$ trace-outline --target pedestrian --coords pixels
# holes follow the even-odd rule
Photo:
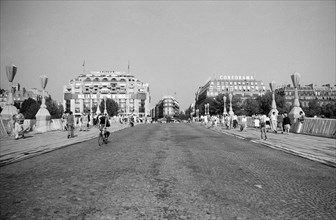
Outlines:
[[[274,110],[270,117],[271,129],[274,133],[277,133],[277,116],[275,111]]]
[[[284,131],[283,120],[284,116],[282,112],[281,114],[280,112],[279,116],[278,120],[279,118],[278,123],[278,127],[280,127],[282,135]]]
[[[302,128],[305,118],[305,116],[302,110],[301,112],[300,110],[297,124],[297,133],[301,133]]]
[[[291,123],[290,119],[285,111],[284,115],[283,124],[285,130],[285,134],[289,135],[289,131],[291,127]]]
[[[88,127],[87,128],[88,122],[88,117],[86,113],[83,113],[81,120],[82,120],[82,129],[83,131],[87,131]]]
[[[245,115],[243,115],[241,121],[241,128],[240,129],[241,131],[245,131],[246,133],[247,129],[246,131],[247,125],[247,119]]]
[[[88,120],[87,125],[87,130],[89,130],[90,126],[90,119],[91,121],[90,115],[90,111],[89,111],[87,116]]]
[[[75,121],[74,116],[72,111],[70,111],[67,118],[67,122],[68,134],[68,138],[72,137],[70,138],[74,137],[74,125]]]
[[[232,124],[234,129],[237,128],[238,124],[238,119],[237,115],[234,114],[232,117],[233,124],[232,122]]]
[[[264,113],[260,118],[260,127],[261,135],[261,139],[267,140],[266,127],[266,123],[267,117]]]

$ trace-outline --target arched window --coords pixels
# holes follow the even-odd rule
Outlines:
[[[101,80],[105,82],[109,80],[107,78],[103,78],[103,79]]]
[[[99,81],[99,78],[97,77],[92,81]]]
[[[88,77],[83,81],[90,81],[92,80]]]

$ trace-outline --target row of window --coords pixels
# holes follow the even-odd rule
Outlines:
[[[232,87],[234,86],[227,87],[221,86],[223,87],[217,87],[217,89],[213,88],[210,87],[209,91],[211,92],[218,91],[216,92],[225,91],[259,91],[259,87],[257,86],[253,87],[255,86],[236,86]],[[266,90],[265,87],[260,88],[261,91],[265,91]]]
[[[217,81],[217,83],[211,82],[211,86],[212,85],[216,84],[217,86],[222,85],[258,85],[258,83],[256,82],[248,82],[242,81],[242,82],[240,81],[236,82],[238,81],[231,82],[233,81],[228,82],[228,81],[223,82],[225,81]],[[261,83],[260,81],[260,85],[263,85],[262,81]]]

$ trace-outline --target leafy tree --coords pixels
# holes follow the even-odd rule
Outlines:
[[[240,95],[233,95],[232,100],[232,105],[233,111],[235,115],[240,115],[244,114],[243,103],[243,102]]]
[[[255,114],[259,114],[260,112],[260,107],[259,103],[255,98],[254,100],[251,96],[251,98],[245,100],[243,106],[244,110],[244,114],[249,115],[247,116],[251,116]]]
[[[118,105],[113,99],[109,99],[109,97],[106,101],[106,105],[108,115],[110,116],[114,116],[118,115]],[[101,112],[104,112],[105,106],[105,101],[103,100],[102,100],[99,106]]]
[[[20,113],[22,113],[26,119],[35,119],[35,115],[36,115],[40,107],[40,106],[34,99],[30,98],[29,97],[26,101],[25,99],[21,106]]]
[[[336,118],[336,107],[335,103],[327,103],[329,104],[322,105],[321,110],[323,115],[328,118]]]
[[[267,92],[262,96],[258,96],[256,100],[258,101],[260,108],[260,112],[258,113],[262,114],[266,114],[266,115],[270,112],[271,108],[272,100],[272,94],[271,92]]]
[[[49,112],[51,116],[51,119],[58,119],[62,117],[63,113],[63,106],[58,104],[54,99],[53,101],[51,97],[49,97],[46,99],[46,103],[47,109]]]
[[[320,105],[317,99],[312,99],[314,100],[309,101],[308,106],[308,108],[303,108],[303,111],[304,109],[306,115],[309,117],[313,117],[318,115],[319,117],[322,113],[322,110]]]

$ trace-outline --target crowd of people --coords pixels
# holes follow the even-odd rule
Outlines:
[[[293,123],[289,117],[287,112],[280,113],[279,115],[277,111],[273,111],[268,117],[266,114],[254,115],[253,114],[252,119],[253,127],[260,129],[261,135],[261,139],[267,140],[267,133],[270,132],[274,133],[278,133],[289,135],[291,128]],[[243,132],[247,132],[247,116],[243,115],[239,117],[235,114],[231,115],[225,113],[224,116],[201,116],[196,120],[202,123],[202,124],[206,124],[211,123],[212,126],[216,126],[220,122],[228,129],[235,129],[239,128]],[[297,119],[296,132],[299,134],[302,128],[302,125],[305,119],[305,114],[301,110]]]

